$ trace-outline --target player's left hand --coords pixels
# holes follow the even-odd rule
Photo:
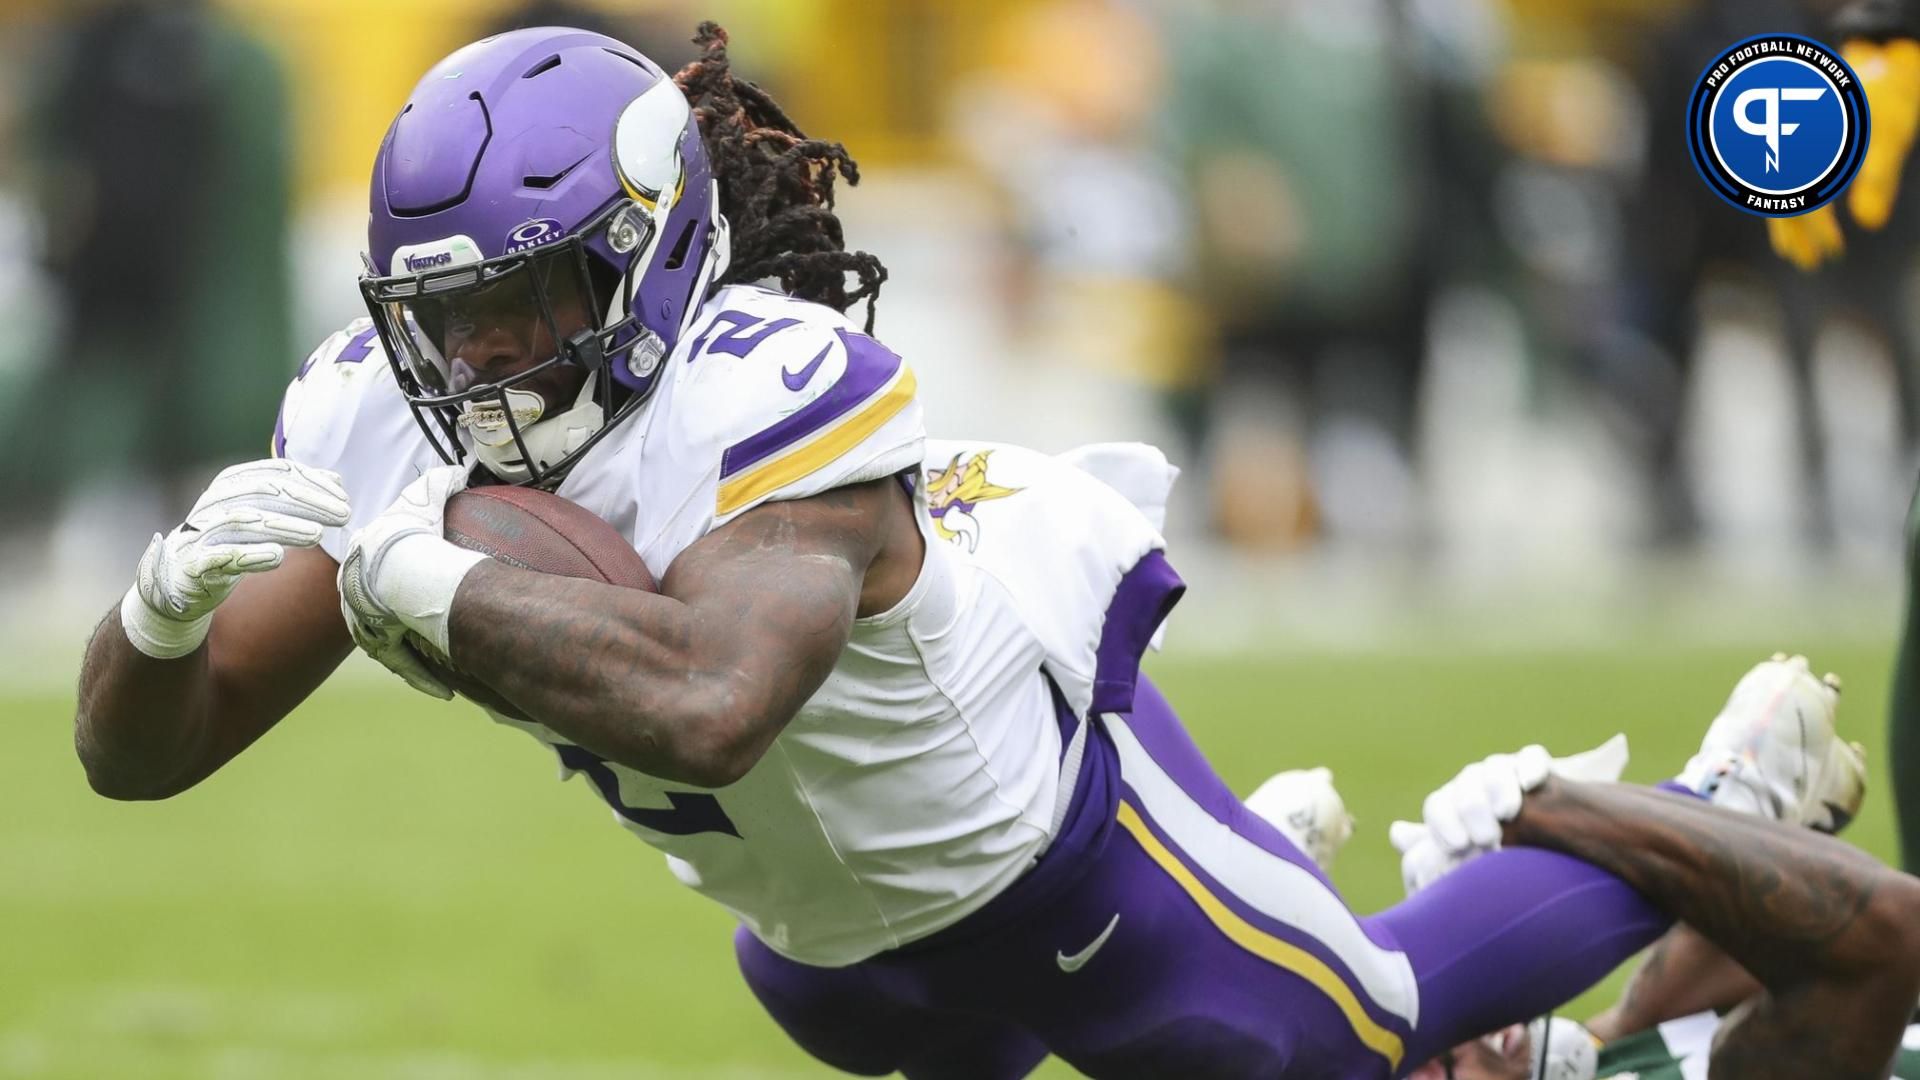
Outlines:
[[[343,615],[356,644],[415,689],[444,700],[452,698],[452,690],[430,672],[405,641],[410,631],[444,655],[449,651],[447,620],[459,581],[484,556],[449,543],[443,538],[446,500],[466,486],[467,470],[463,465],[431,469],[407,486],[386,510],[350,538],[338,577]]]
[[[1526,794],[1541,786],[1550,775],[1581,781],[1617,781],[1629,758],[1625,735],[1616,735],[1595,749],[1556,760],[1540,745],[1532,745],[1512,754],[1497,754],[1466,767],[1457,776],[1425,799],[1422,823],[1397,821],[1390,825],[1389,838],[1402,856],[1403,881],[1411,894],[1470,859],[1500,847],[1504,825],[1519,814]]]

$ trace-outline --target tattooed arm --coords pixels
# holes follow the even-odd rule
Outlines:
[[[687,548],[668,569],[659,595],[594,582],[530,572],[490,560],[477,565],[458,587],[449,621],[452,658],[462,669],[485,673],[488,684],[530,716],[602,757],[664,779],[711,787],[725,786],[746,773],[831,671],[849,637],[855,617],[888,609],[905,595],[919,571],[923,548],[907,497],[895,482],[883,480],[835,490],[809,499],[772,503],[748,512]]]
[[[1761,992],[1763,988],[1743,967],[1690,927],[1679,924],[1653,945],[1631,977],[1620,1001],[1585,1025],[1598,1040],[1609,1041],[1649,1029],[1666,1021],[1703,1012],[1727,1010]]]
[[[1920,991],[1920,882],[1888,869],[1831,837],[1713,808],[1695,800],[1626,786],[1585,784],[1551,779],[1527,798],[1519,815],[1505,827],[1508,842],[1551,848],[1582,858],[1619,876],[1717,946],[1765,986],[1722,1029],[1712,1062],[1713,1075],[1756,1080],[1821,1077],[1825,1080],[1878,1080],[1886,1075]]]
[[[208,637],[198,649],[175,660],[155,660],[130,645],[117,605],[101,622],[88,643],[79,682],[74,729],[75,748],[96,793],[119,800],[163,800],[193,787],[256,741],[312,693],[340,664],[352,647],[339,613],[334,560],[318,549],[291,548],[277,569],[247,576],[214,614]]]

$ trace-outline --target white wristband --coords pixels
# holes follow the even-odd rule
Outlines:
[[[122,627],[130,643],[141,653],[155,659],[167,660],[179,658],[195,651],[209,635],[212,611],[190,621],[184,621],[161,614],[148,605],[135,585],[123,597],[120,608]]]
[[[442,656],[450,655],[448,622],[455,593],[468,571],[489,556],[460,547],[430,534],[413,533],[395,541],[381,557],[378,573],[382,584],[380,599],[406,626],[437,649]]]

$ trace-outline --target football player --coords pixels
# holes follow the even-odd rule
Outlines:
[[[1678,1080],[1705,1075],[1723,1019],[1769,991],[1742,965],[1692,928],[1679,924],[1650,949],[1617,1003],[1585,1025],[1561,1016],[1508,1028],[1462,1044],[1416,1070],[1412,1080],[1592,1080],[1616,1076],[1629,1080]],[[1325,868],[1352,834],[1352,822],[1327,770],[1319,769],[1277,775],[1246,800],[1248,808],[1266,818]],[[1820,801],[1834,804],[1817,823],[1826,827],[1842,826],[1856,816],[1865,794],[1864,762],[1856,744],[1842,753],[1842,768],[1834,772]],[[1896,955],[1846,957],[1850,947],[1843,937],[1832,942],[1832,978],[1851,977],[1849,968],[1894,968],[1904,961]],[[1920,1024],[1908,1024],[1894,1059],[1894,1080],[1920,1080]],[[1839,865],[1850,889],[1864,895],[1892,872],[1856,860]],[[1759,956],[1795,948],[1774,938],[1784,928],[1760,926],[1752,940],[1738,943],[1742,951]],[[1849,1040],[1850,1014],[1808,1017],[1823,1040]],[[1761,715],[1734,706],[1712,742],[1743,738],[1726,728]],[[1778,873],[1789,875],[1808,872],[1807,852],[1785,849]],[[1751,791],[1729,804],[1762,812]],[[1797,1049],[1817,1054],[1817,1041]]]
[[[409,642],[476,673],[527,720],[500,716],[588,779],[622,824],[665,854],[675,876],[738,916],[737,959],[752,990],[801,1047],[848,1073],[979,1079],[1023,1076],[1051,1051],[1094,1077],[1388,1076],[1571,996],[1666,930],[1669,920],[1639,889],[1686,910],[1643,874],[1651,857],[1580,860],[1536,848],[1484,852],[1490,838],[1435,816],[1418,852],[1453,872],[1397,909],[1358,918],[1301,850],[1230,794],[1138,666],[1182,588],[1147,509],[1162,505],[1173,471],[1147,448],[1105,448],[1062,460],[1014,447],[927,444],[911,369],[842,312],[885,280],[877,260],[844,250],[832,181],[857,175],[843,148],[806,137],[763,91],[731,75],[723,33],[707,23],[700,58],[673,78],[615,39],[564,29],[517,30],[460,49],[424,75],[375,157],[363,320],[325,342],[287,390],[270,460],[232,467],[142,559],[135,584],[93,636],[83,670],[75,742],[95,789],[118,798],[166,798],[217,770],[305,698],[356,645],[427,694],[450,695]],[[542,574],[484,558],[442,539],[445,501],[467,483],[532,483],[604,518],[662,575],[659,594]],[[1530,844],[1593,804],[1543,753],[1485,766]],[[934,531],[924,464],[978,458],[995,497],[972,500],[966,550]],[[1817,714],[1804,733],[1814,756],[1754,765],[1741,781],[1786,793],[1827,762],[1834,736]],[[1676,832],[1660,795],[1601,823],[1608,842],[1656,850]],[[1920,935],[1883,911],[1898,891],[1849,913],[1896,949]],[[1670,889],[1726,893],[1704,868],[1670,865]]]
[[[1920,988],[1920,953],[1911,948],[1919,884],[1830,837],[1856,811],[1865,787],[1859,748],[1811,733],[1831,735],[1838,680],[1813,678],[1804,657],[1775,656],[1742,678],[1695,755],[1669,789],[1691,797],[1616,785],[1557,781],[1540,747],[1493,757],[1470,767],[1425,800],[1422,823],[1395,822],[1391,832],[1414,905],[1464,861],[1509,842],[1550,847],[1610,869],[1753,974],[1742,1005],[1715,1039],[1711,1057],[1714,1074],[1768,1080],[1813,1076],[1880,1080],[1900,1046]],[[1484,1043],[1441,1057],[1441,1065],[1493,1058]],[[1439,1080],[1429,1064],[1421,1080]]]
[[[1679,924],[1651,948],[1618,1002],[1584,1027],[1565,1017],[1507,1029],[1464,1043],[1417,1070],[1414,1080],[1580,1080],[1616,1076],[1661,1080],[1707,1075],[1755,1076],[1880,1075],[1889,1060],[1899,1075],[1920,1079],[1916,1032],[1894,992],[1913,977],[1914,956],[1878,949],[1876,941],[1852,925],[1815,926],[1838,906],[1862,903],[1876,891],[1908,880],[1867,858],[1841,855],[1816,837],[1725,830],[1711,840],[1723,850],[1698,849],[1720,859],[1726,847],[1765,837],[1766,846],[1724,863],[1734,875],[1815,883],[1803,897],[1776,896],[1774,910],[1738,915],[1703,897],[1711,918],[1707,932]],[[1741,699],[1774,693],[1780,679],[1799,681],[1781,665],[1803,669],[1803,659],[1777,657],[1744,679],[1685,776],[1721,805],[1763,817],[1777,815],[1779,806],[1765,791],[1701,766],[1727,747],[1743,745],[1762,755],[1769,740],[1758,728],[1768,711],[1747,709]],[[1820,833],[1840,829],[1856,815],[1865,793],[1864,762],[1857,744],[1835,749],[1835,765],[1803,808],[1818,810],[1793,819]],[[1297,797],[1286,808],[1295,831],[1340,832],[1322,824],[1343,819],[1337,794],[1323,791],[1313,803]],[[1416,857],[1406,864],[1411,888],[1429,878]],[[1835,1057],[1834,1047],[1860,1047],[1848,1064]],[[1775,720],[1801,719],[1798,709],[1773,711]],[[1774,752],[1797,752],[1790,744],[1774,744]],[[1399,825],[1403,840],[1419,828]]]

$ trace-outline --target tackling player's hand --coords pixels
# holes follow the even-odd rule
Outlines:
[[[337,474],[282,459],[268,459],[231,466],[216,476],[181,525],[165,536],[156,534],[140,560],[136,581],[122,599],[121,622],[131,643],[144,654],[159,659],[172,659],[192,653],[206,638],[214,609],[229,595],[243,575],[273,570],[284,561],[286,547],[316,547],[325,528],[346,525],[349,509],[347,494]]]
[[[1389,839],[1402,855],[1403,881],[1409,893],[1416,892],[1475,856],[1500,848],[1505,824],[1519,815],[1526,794],[1539,787],[1550,776],[1589,782],[1617,781],[1629,758],[1625,736],[1616,735],[1595,749],[1556,760],[1540,745],[1531,745],[1513,754],[1495,754],[1462,770],[1457,776],[1425,799],[1422,823],[1399,821],[1390,824]]]
[[[1902,174],[1920,127],[1920,43],[1909,37],[1897,37],[1881,42],[1858,36],[1847,41],[1841,52],[1860,80],[1867,98],[1872,127],[1870,145],[1846,197],[1847,210],[1857,226],[1874,232],[1884,227],[1890,217]],[[1768,220],[1769,237],[1776,253],[1802,270],[1812,270],[1843,252],[1844,241],[1837,215],[1831,205],[1801,216]]]
[[[446,500],[466,486],[467,470],[465,466],[446,466],[428,470],[404,489],[392,505],[351,537],[337,577],[343,614],[355,644],[418,691],[446,700],[454,696],[450,688],[434,676],[405,642],[410,631],[445,657],[449,652],[447,623],[455,591],[468,570],[486,556],[456,546],[443,539]]]

